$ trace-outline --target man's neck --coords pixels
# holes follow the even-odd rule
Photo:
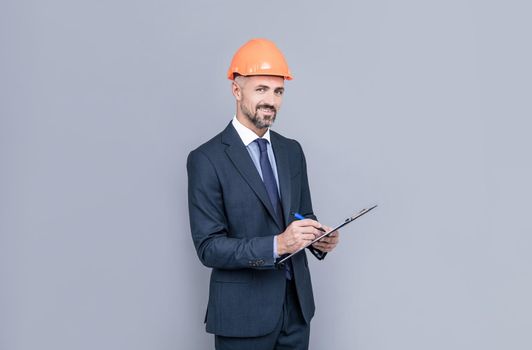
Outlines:
[[[240,123],[246,127],[251,130],[258,136],[262,138],[268,130],[268,127],[260,129],[255,126],[247,117],[241,114],[237,113],[236,117]]]

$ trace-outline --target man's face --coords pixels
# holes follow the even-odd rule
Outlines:
[[[275,120],[277,112],[280,108],[284,91],[284,78],[275,76],[251,76],[249,77],[239,77],[235,83],[238,85],[240,91],[238,93],[233,87],[233,92],[237,100],[238,106],[240,111],[253,126],[259,129],[269,128]]]

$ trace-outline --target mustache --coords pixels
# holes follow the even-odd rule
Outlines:
[[[264,108],[272,110],[273,110],[276,114],[277,110],[273,105],[265,104],[259,104],[261,105],[257,105],[256,109],[257,111],[261,108]]]

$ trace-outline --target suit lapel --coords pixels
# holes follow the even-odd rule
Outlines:
[[[272,147],[274,151],[276,162],[281,196],[284,218],[284,225],[286,226],[290,221],[291,200],[290,175],[290,167],[288,155],[285,143],[272,131],[270,135],[272,143]]]
[[[266,190],[265,186],[247,150],[232,124],[229,125],[222,134],[222,142],[228,145],[225,151],[228,156],[242,176],[266,208],[268,212],[280,229],[284,229],[281,222],[280,224],[274,211]]]

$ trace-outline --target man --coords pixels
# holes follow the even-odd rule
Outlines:
[[[302,251],[281,265],[276,263],[280,257],[293,252],[306,245],[324,230],[331,230],[316,221],[312,207],[304,154],[299,144],[270,130],[282,102],[284,90],[284,79],[291,80],[292,76],[282,54],[272,42],[264,39],[254,39],[242,46],[235,54],[228,73],[236,103],[236,115],[223,132],[190,153],[187,163],[189,186],[189,208],[192,236],[199,258],[204,265],[212,268],[207,313],[205,319],[207,332],[214,333],[216,349],[268,350],[277,349],[308,349],[310,323],[315,308],[306,251]],[[337,246],[339,235],[335,232],[308,248],[320,260]],[[295,220],[294,213],[302,214],[305,219]]]

